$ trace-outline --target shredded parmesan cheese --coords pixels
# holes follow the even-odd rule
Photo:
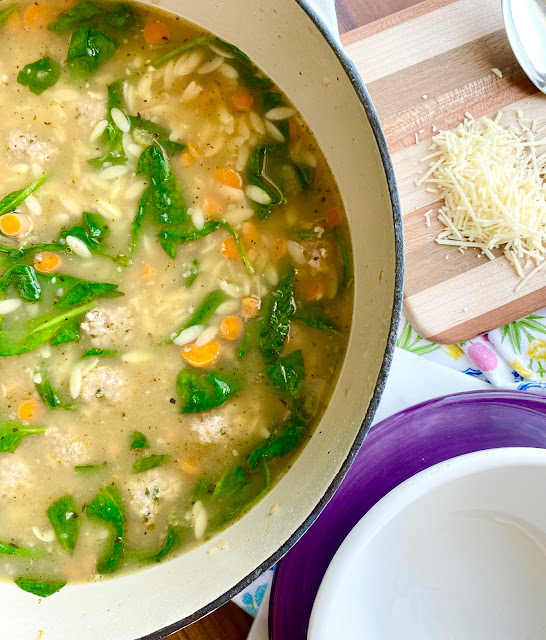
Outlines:
[[[522,280],[517,288],[521,287],[536,273],[545,267],[546,241],[546,151],[537,155],[537,148],[546,146],[546,139],[535,136],[536,124],[504,127],[500,124],[501,112],[492,120],[486,117],[475,121],[467,112],[465,121],[452,131],[441,131],[435,136],[428,157],[429,167],[416,183],[429,185],[427,192],[438,191],[445,204],[438,210],[438,218],[445,228],[436,239],[437,244],[454,246],[462,250],[470,247],[477,248],[491,260],[496,259],[493,250],[500,249]]]

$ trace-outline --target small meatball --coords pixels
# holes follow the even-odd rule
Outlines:
[[[3,459],[0,463],[0,497],[14,497],[18,491],[28,483],[30,479],[29,471],[26,465],[21,461],[11,457]]]
[[[157,517],[159,511],[159,507],[166,502],[170,502],[179,495],[182,485],[181,479],[168,470],[164,469],[153,469],[146,472],[139,474],[128,481],[127,486],[130,497],[130,507],[142,520],[144,524],[152,525]]]
[[[91,337],[94,345],[100,348],[107,348],[118,343],[122,343],[126,337],[126,335],[132,328],[134,324],[133,319],[129,316],[126,307],[117,307],[115,308],[105,309],[97,308],[87,313],[85,321],[81,323],[81,328],[87,335]]]
[[[105,119],[107,108],[105,102],[90,95],[88,97],[75,103],[74,110],[74,117],[77,121],[90,127],[94,127],[101,120]]]
[[[73,466],[87,462],[87,449],[86,444],[78,440],[75,434],[69,429],[60,429],[56,427],[50,427],[45,433],[45,440],[46,444],[49,448],[49,456],[54,463],[66,466]]]
[[[199,415],[191,427],[191,431],[197,438],[201,444],[208,444],[216,442],[226,433],[227,424],[223,416],[215,413],[206,413]]]
[[[125,390],[124,385],[124,380],[116,370],[106,366],[101,366],[93,369],[83,377],[80,395],[85,402],[91,402],[97,399],[103,399],[107,404],[112,406],[117,404],[122,399]]]
[[[42,164],[47,161],[58,152],[58,149],[48,142],[40,139],[36,136],[34,136],[20,132],[11,132],[9,136],[8,145],[8,149],[14,160],[28,160]]]

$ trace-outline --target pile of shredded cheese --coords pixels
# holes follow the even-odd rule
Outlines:
[[[491,251],[500,248],[522,280],[518,288],[546,265],[546,186],[544,182],[546,171],[546,152],[537,153],[537,148],[546,145],[546,138],[540,139],[540,130],[536,131],[536,124],[526,125],[520,115],[518,126],[503,127],[500,123],[501,113],[493,120],[486,117],[474,121],[470,115],[455,130],[439,132],[432,140],[431,153],[424,159],[431,164],[416,184],[431,184],[427,191],[436,192],[445,200],[438,212],[438,219],[446,226],[436,240],[439,244],[458,246],[462,252],[468,247],[476,247],[492,261],[495,257]]]

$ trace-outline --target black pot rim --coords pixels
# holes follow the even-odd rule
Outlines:
[[[140,640],[161,640],[209,614],[229,601],[285,555],[312,525],[332,497],[348,471],[369,430],[382,395],[393,358],[398,326],[402,310],[404,267],[404,248],[401,210],[394,171],[386,140],[375,108],[367,90],[355,66],[343,50],[340,43],[327,26],[323,20],[309,4],[307,0],[294,0],[318,29],[337,57],[349,79],[365,111],[374,134],[385,172],[393,214],[395,249],[395,259],[394,298],[389,330],[384,357],[372,398],[360,428],[346,459],[319,502],[300,526],[279,549],[230,589],[207,605],[181,620],[140,638]]]

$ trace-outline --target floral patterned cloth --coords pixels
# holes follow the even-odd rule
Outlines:
[[[432,343],[420,337],[405,319],[401,322],[397,346],[415,354],[420,355],[469,375],[482,379],[501,389],[521,390],[546,395],[546,308],[537,313],[483,335],[466,343],[446,346]],[[273,569],[270,569],[233,599],[252,616],[256,615],[273,574]]]

